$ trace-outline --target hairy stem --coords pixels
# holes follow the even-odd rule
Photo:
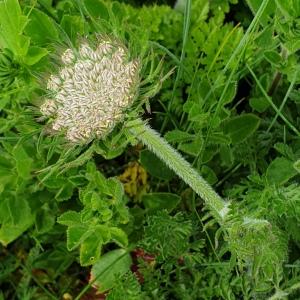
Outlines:
[[[205,202],[211,211],[212,214],[221,225],[229,211],[228,205],[212,188],[190,164],[164,139],[160,135],[141,120],[138,120],[135,126],[130,128],[130,132],[156,155],[171,169],[193,189]]]

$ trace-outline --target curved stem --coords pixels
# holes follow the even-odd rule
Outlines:
[[[146,146],[155,154],[171,169],[193,189],[205,202],[211,211],[212,214],[221,225],[229,211],[228,205],[229,203],[225,202],[212,188],[190,164],[163,138],[154,130],[147,125],[142,120],[138,119],[134,126],[129,129],[130,133],[132,134]]]

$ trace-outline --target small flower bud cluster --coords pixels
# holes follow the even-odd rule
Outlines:
[[[104,40],[98,44],[95,50],[89,44],[85,42],[80,45],[78,52],[68,49],[61,55],[62,65],[57,76],[51,75],[47,83],[47,88],[52,96],[44,102],[40,108],[41,113],[47,117],[53,117],[52,129],[56,131],[66,130],[66,138],[72,142],[84,142],[97,137],[102,138],[112,130],[117,122],[121,120],[125,109],[132,104],[135,93],[134,88],[137,82],[139,69],[139,64],[137,60],[132,61],[128,61],[128,51],[125,47],[111,40]]]

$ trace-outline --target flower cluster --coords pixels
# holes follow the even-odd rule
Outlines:
[[[139,69],[139,64],[138,60],[129,60],[128,49],[123,45],[109,39],[101,41],[94,50],[86,41],[82,43],[77,51],[68,48],[61,56],[62,66],[59,71],[59,75],[51,75],[48,81],[47,86],[50,97],[41,105],[40,110],[43,115],[49,117],[53,117],[52,129],[56,131],[66,130],[66,138],[72,142],[84,142],[96,137],[100,138],[108,134],[121,119],[124,114],[124,110],[132,104],[135,94],[135,88],[137,84]]]

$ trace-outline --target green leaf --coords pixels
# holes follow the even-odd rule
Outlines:
[[[109,230],[111,235],[111,239],[117,244],[121,247],[127,247],[128,245],[128,239],[127,235],[122,229],[115,227],[110,227]]]
[[[111,10],[113,14],[116,18],[117,19],[122,20],[126,15],[126,6],[123,5],[118,2],[114,1],[113,2],[111,8]]]
[[[179,204],[181,200],[181,197],[175,194],[169,193],[150,193],[142,196],[142,200],[145,207],[146,208],[150,210],[158,210],[167,209],[168,211],[172,211]]]
[[[113,218],[113,211],[110,209],[107,208],[105,209],[100,212],[101,216],[101,220],[104,222],[107,222]]]
[[[59,201],[64,201],[68,200],[72,197],[74,188],[72,184],[68,182],[66,182],[59,190],[56,194],[55,197],[56,200]]]
[[[264,56],[267,60],[269,62],[276,67],[279,67],[282,62],[283,59],[282,59],[281,55],[277,52],[273,50],[269,50],[271,51],[266,51],[264,52]]]
[[[94,18],[98,18],[106,20],[110,19],[109,18],[109,14],[105,4],[102,1],[98,0],[84,0],[84,4],[86,9],[90,16],[91,16]]]
[[[59,217],[58,216],[57,222],[60,224],[68,226],[76,226],[81,224],[81,214],[77,212],[71,210],[64,213]]]
[[[48,273],[50,273],[53,279],[62,274],[74,261],[74,253],[68,253],[64,242],[60,241],[55,242],[55,247],[50,247],[50,249],[42,251],[34,260],[32,266],[34,268],[47,270]],[[36,256],[36,251],[35,254]]]
[[[275,0],[277,5],[284,16],[288,19],[294,19],[300,16],[300,4],[298,0]]]
[[[288,144],[277,142],[279,143],[274,144],[274,149],[276,149],[276,151],[286,158],[291,160],[294,161],[297,159],[297,154],[296,156],[292,148]]]
[[[78,35],[83,35],[84,33],[84,23],[83,19],[79,16],[63,15],[60,25],[65,31],[73,42],[75,42]]]
[[[218,145],[226,145],[230,144],[230,141],[228,141],[228,137],[222,132],[215,132],[211,134],[210,139],[210,143]]]
[[[190,133],[179,130],[173,130],[168,132],[167,132],[164,137],[165,137],[167,141],[171,143],[178,142],[187,142],[193,140],[195,137],[195,135]]]
[[[260,120],[256,115],[252,114],[243,114],[243,115],[232,118],[226,122],[225,122],[223,127],[224,133],[228,134],[231,139],[232,143],[235,144],[243,142],[245,140],[255,132],[259,126],[260,122]]]
[[[142,165],[151,176],[165,180],[170,180],[175,175],[173,171],[168,168],[157,156],[150,151],[148,150],[144,150],[140,152],[140,160]]]
[[[198,124],[203,124],[207,122],[209,118],[210,117],[208,113],[204,113],[203,110],[203,106],[198,103],[193,103],[191,107],[188,111],[189,120],[193,122],[200,123]]]
[[[105,225],[96,225],[94,228],[97,235],[101,236],[102,240],[103,240],[103,244],[105,244],[111,241],[111,234],[109,226]]]
[[[50,42],[53,42],[58,40],[58,32],[55,24],[53,20],[47,15],[41,11],[37,9],[33,9],[30,14],[30,21],[27,25],[25,29],[26,35],[30,36],[31,40],[37,44],[38,45],[44,45]]]
[[[296,38],[293,38],[289,40],[284,42],[284,45],[290,53],[294,53],[300,49],[300,42],[299,37],[294,37]],[[295,67],[297,67],[296,65]]]
[[[55,174],[53,174],[45,180],[43,180],[43,184],[49,189],[60,189],[68,180],[69,179],[64,176],[60,175],[58,175],[54,173]]]
[[[106,179],[96,168],[95,164],[91,162],[89,162],[86,167],[87,171],[86,175],[87,179],[91,182],[95,182],[96,186],[100,188],[103,192],[105,190],[107,183],[106,184]]]
[[[222,166],[227,167],[231,167],[234,161],[233,151],[232,151],[231,147],[230,147],[226,145],[221,145],[220,150],[221,167]]]
[[[35,220],[35,224],[37,232],[40,234],[46,233],[47,232],[51,230],[55,223],[55,217],[53,213],[50,209],[40,209],[37,213]]]
[[[31,226],[34,221],[34,216],[31,212],[31,210],[27,202],[23,197],[14,198],[3,198],[3,196],[0,200],[0,222],[1,226],[0,231],[0,243],[6,246],[7,244],[11,242],[17,238],[25,231]]]
[[[218,179],[215,173],[210,167],[206,166],[202,166],[201,171],[201,173],[205,180],[207,180],[208,183],[212,185],[216,183],[218,180]]]
[[[300,160],[297,160],[293,165],[293,166],[298,173],[300,173]]]
[[[37,63],[44,57],[50,53],[44,48],[42,48],[33,46],[31,47],[30,47],[24,60],[25,64],[29,65],[29,66],[33,65]]]
[[[274,13],[276,9],[276,6],[274,0],[270,0],[262,16],[259,21],[265,26],[268,22],[268,21],[272,20],[272,16]],[[251,10],[254,16],[256,14],[262,3],[262,0],[246,0],[247,3]]]
[[[266,172],[266,176],[269,183],[271,184],[275,184],[280,185],[285,183],[290,179],[297,175],[297,172],[293,165],[293,162],[283,157],[279,157],[272,161],[268,168]]]
[[[96,278],[95,283],[98,287],[99,291],[102,292],[106,291],[112,288],[115,284],[117,277],[121,276],[128,272],[130,268],[132,262],[130,254],[126,250],[122,249],[118,249],[109,252],[103,255],[93,266],[91,271],[92,279]]]
[[[193,156],[196,156],[201,148],[203,142],[202,138],[195,138],[194,140],[188,143],[184,143],[179,146],[179,150],[181,150],[183,152]]]
[[[17,144],[12,151],[13,157],[15,160],[17,172],[20,177],[24,179],[28,179],[32,176],[30,176],[33,159],[29,157],[27,153],[21,144]]]
[[[24,15],[22,13],[18,0],[5,0],[0,3],[0,48],[8,48],[14,53],[16,57],[22,57],[26,55],[30,42],[29,38],[22,35],[24,29],[29,19]]]
[[[0,159],[0,195],[3,191],[6,185],[11,184],[9,185],[14,185],[14,184],[16,180],[14,172],[12,172],[12,167],[6,167],[1,164],[1,156]]]
[[[234,100],[234,98],[236,95],[237,91],[237,87],[238,85],[236,81],[232,81],[234,82],[230,82],[227,89],[226,90],[224,97],[224,99],[222,103],[224,105],[230,103]],[[221,88],[224,89],[224,87]]]
[[[265,27],[256,39],[255,41],[257,45],[261,48],[268,49],[274,49],[274,46],[276,42],[276,40],[274,37],[274,25],[272,24],[273,25],[265,26]]]
[[[88,231],[88,227],[86,226],[81,226],[83,225],[80,226],[68,227],[67,232],[67,249],[70,251],[74,249],[80,245],[88,236],[92,234],[92,232],[90,231]]]
[[[103,242],[101,236],[93,234],[90,235],[90,236],[85,239],[82,243],[80,247],[80,262],[81,266],[86,266],[94,264],[94,262],[98,260],[100,256],[102,244]]]
[[[251,98],[249,102],[250,106],[254,109],[260,113],[261,113],[265,112],[270,105],[270,104],[266,98],[264,97],[254,97],[256,98]]]
[[[118,179],[114,178],[109,178],[107,181],[107,187],[110,193],[110,195],[114,197],[114,201],[118,202],[116,203],[121,203],[124,195],[124,189],[122,184]]]

